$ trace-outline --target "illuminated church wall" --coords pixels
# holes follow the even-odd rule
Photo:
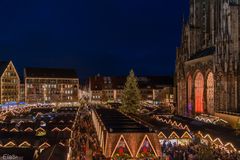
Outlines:
[[[212,72],[210,72],[209,74],[208,72],[207,81],[207,109],[208,113],[213,114],[214,112],[214,76]]]
[[[204,92],[203,94],[204,88],[204,80],[203,76],[201,72],[198,72],[195,79],[195,88],[194,86],[195,94],[195,112],[198,113],[203,113],[204,111],[203,104],[204,106],[203,101],[203,96]]]
[[[189,16],[188,20],[183,22],[181,42],[180,47],[177,48],[176,53],[176,86],[178,114],[189,116],[193,116],[197,113],[202,113],[213,114],[216,112],[229,112],[240,113],[240,45],[239,41],[240,37],[240,6],[234,2],[215,0],[208,0],[200,1],[190,0]],[[198,73],[202,73],[201,77]]]
[[[192,81],[192,77],[190,74],[188,77],[188,101],[187,112],[190,117],[192,114],[193,109],[192,98],[192,86],[193,84],[192,83],[193,79]]]
[[[178,113],[182,115],[191,116],[200,113],[213,114],[216,112],[224,111],[231,112],[237,112],[237,109],[239,109],[239,82],[236,76],[232,76],[227,74],[219,73],[220,72],[214,73],[213,70],[213,66],[209,66],[211,60],[206,61],[203,58],[202,65],[199,65],[199,63],[192,62],[189,64],[187,63],[184,69],[187,73],[185,79],[181,79],[177,84],[178,108]]]

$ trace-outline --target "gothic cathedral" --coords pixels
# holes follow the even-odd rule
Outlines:
[[[240,2],[237,0],[190,0],[190,10],[187,22],[183,22],[183,26],[180,47],[177,48],[176,59],[176,77],[178,114],[191,117],[198,114],[208,114],[213,115],[217,112],[236,113],[240,113]]]

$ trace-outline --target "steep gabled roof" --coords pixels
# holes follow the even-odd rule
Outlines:
[[[0,61],[0,76],[2,76],[2,75],[11,61]]]

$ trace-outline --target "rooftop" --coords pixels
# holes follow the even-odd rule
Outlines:
[[[25,68],[24,72],[25,76],[25,77],[38,78],[78,78],[77,72],[73,69],[59,68]]]
[[[211,48],[207,48],[203,50],[197,52],[191,56],[189,60],[192,60],[200,58],[214,54],[215,50],[215,47],[209,47]]]
[[[159,121],[154,118],[144,115],[131,115],[134,117],[149,125],[155,130],[159,132],[161,132],[168,137],[174,132],[178,135],[182,135],[188,130],[184,129],[181,129],[175,126],[173,126],[170,124],[164,123],[160,121]]]
[[[239,135],[237,136],[234,129],[217,125],[205,123],[197,120],[185,117],[177,116],[172,117],[173,120],[178,120],[176,121],[180,122],[184,124],[187,124],[190,128],[190,130],[195,131],[200,131],[205,134],[209,134],[214,137],[216,138],[220,138],[224,143],[231,142],[232,142],[235,147],[239,149],[240,149],[240,137]]]
[[[93,90],[112,89],[123,89],[125,85],[126,79],[127,77],[122,76],[116,77],[99,76],[95,76],[90,78],[91,88]],[[139,88],[142,89],[146,88],[151,89],[159,89],[165,86],[173,86],[173,77],[169,76],[139,76],[137,77]]]
[[[106,109],[100,108],[102,109],[96,109],[96,111],[99,117],[108,131],[108,132],[115,133],[128,133],[126,132],[135,133],[137,132],[142,133],[148,133],[152,132],[149,128],[143,125],[128,117],[120,112],[116,110],[110,109]]]
[[[0,75],[2,75],[10,62],[11,61],[0,61]]]
[[[60,160],[62,159],[66,159],[68,151],[68,143],[71,136],[72,128],[76,114],[78,108],[74,107],[63,107],[54,112],[51,108],[38,107],[40,108],[32,109],[23,114],[18,114],[10,117],[10,120],[4,120],[4,122],[0,123],[0,147],[0,157],[6,154],[13,155],[13,154],[17,156],[21,159],[27,159],[25,160],[33,159],[33,155],[35,151],[41,146],[46,143],[50,147],[44,150],[40,155],[40,159],[56,159]],[[33,118],[31,122],[25,122],[24,120],[29,118]],[[25,144],[28,146],[23,146]]]

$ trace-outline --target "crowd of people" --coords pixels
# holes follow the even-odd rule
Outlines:
[[[105,159],[102,153],[102,149],[101,149],[99,144],[97,135],[92,120],[90,107],[86,106],[81,108],[79,116],[77,118],[76,123],[73,134],[74,143],[72,151],[72,159],[77,160],[89,160],[87,159],[96,160],[103,160]],[[192,143],[186,146],[178,145],[169,141],[165,141],[162,146],[163,160],[240,160],[240,154],[234,153],[229,153],[222,149],[217,148],[213,148],[212,146],[205,145],[200,143],[200,140],[196,138]]]
[[[230,153],[225,151],[225,150],[217,148],[214,148],[210,146],[202,144],[199,142],[194,142],[186,146],[176,145],[178,144],[173,144],[170,142],[164,142],[162,146],[163,159],[166,160],[240,160],[240,155],[237,153]]]
[[[101,148],[99,147],[99,143],[98,141],[96,132],[92,121],[90,109],[88,106],[86,106],[81,109],[80,114],[77,118],[76,126],[74,134],[74,139],[75,143],[73,151],[74,151],[73,154],[74,159],[79,160],[89,160],[87,159],[96,160],[103,160],[104,158],[102,154]]]

